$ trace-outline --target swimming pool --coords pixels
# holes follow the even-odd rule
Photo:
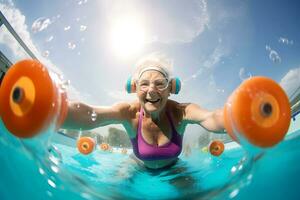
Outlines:
[[[0,80],[14,61],[28,57],[41,59],[56,71],[63,71],[66,76],[81,94],[79,100],[90,96],[90,100],[100,105],[110,104],[126,97],[118,92],[123,85],[122,79],[130,76],[133,57],[123,58],[118,53],[126,54],[140,43],[144,43],[143,52],[162,50],[176,59],[175,71],[182,79],[186,87],[194,90],[183,90],[179,98],[184,97],[184,101],[193,101],[212,108],[222,105],[232,89],[252,75],[264,75],[272,77],[285,86],[286,90],[298,96],[299,88],[299,35],[298,2],[274,1],[236,1],[232,2],[210,1],[178,1],[175,5],[159,1],[117,1],[100,1],[74,0],[63,2],[54,0],[50,5],[41,0],[30,4],[24,1],[3,0],[0,4],[0,25],[1,29],[0,46]],[[22,140],[10,135],[0,120],[0,199],[75,199],[250,199],[298,199],[300,165],[298,161],[300,157],[299,143],[300,137],[300,119],[298,114],[291,124],[289,132],[284,141],[275,147],[249,156],[244,150],[235,143],[227,143],[225,152],[219,157],[214,157],[207,153],[195,148],[189,156],[181,155],[178,163],[170,169],[163,171],[149,171],[132,161],[129,154],[122,154],[118,152],[104,152],[98,149],[86,157],[78,153],[75,140],[64,138],[50,129],[32,139]],[[141,23],[150,29],[147,30],[130,19],[141,19]],[[299,96],[293,104],[299,112]],[[147,32],[147,38],[143,41],[136,40]],[[116,51],[111,48],[116,41],[118,45]],[[122,19],[120,25],[113,20]],[[128,25],[132,33],[128,34]]]
[[[300,157],[299,143],[300,139],[300,130],[295,131],[286,136],[285,140],[275,147],[267,150],[257,155],[253,158],[246,155],[244,150],[234,143],[226,144],[225,152],[219,157],[212,157],[210,154],[194,148],[189,156],[182,155],[176,165],[167,170],[151,171],[145,169],[131,160],[130,155],[116,152],[104,152],[98,149],[88,156],[79,154],[75,146],[55,142],[51,137],[55,138],[57,133],[46,132],[33,139],[25,140],[18,139],[9,134],[1,122],[0,155],[1,163],[0,167],[1,171],[0,192],[1,199],[137,199],[263,199],[267,198],[278,199],[295,199],[299,197],[298,190],[300,185],[297,178],[300,171],[300,165],[298,161]],[[52,141],[47,149],[47,141]],[[298,123],[298,118],[292,124]]]

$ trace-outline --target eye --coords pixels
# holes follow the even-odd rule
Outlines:
[[[166,87],[167,83],[167,80],[165,79],[160,79],[155,81],[155,85],[158,87]]]
[[[149,81],[143,80],[141,81],[139,81],[139,86],[148,86],[149,85]]]

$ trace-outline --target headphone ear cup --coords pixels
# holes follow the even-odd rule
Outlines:
[[[179,78],[177,77],[173,78],[171,80],[171,93],[174,94],[178,94],[181,89],[181,82]]]
[[[134,79],[131,78],[133,77],[129,77],[127,80],[125,87],[126,92],[129,93],[135,93],[136,91],[136,85]]]

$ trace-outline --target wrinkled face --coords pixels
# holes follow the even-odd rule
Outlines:
[[[145,71],[136,82],[137,88],[137,95],[143,109],[148,113],[159,113],[165,106],[167,101],[170,94],[170,88],[167,80],[162,73],[159,72],[154,70],[148,70],[150,71]]]

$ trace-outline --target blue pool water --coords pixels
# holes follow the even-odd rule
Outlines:
[[[299,199],[298,191],[300,184],[298,180],[300,169],[300,152],[299,148],[300,140],[300,130],[288,135],[284,141],[275,147],[259,153],[252,157],[247,155],[241,147],[228,145],[224,153],[219,157],[213,157],[209,154],[198,149],[193,149],[189,156],[181,155],[177,164],[169,169],[158,171],[149,171],[135,163],[128,154],[105,152],[98,150],[87,156],[79,154],[75,147],[56,143],[48,143],[45,141],[51,141],[50,137],[57,133],[46,132],[33,139],[27,140],[21,140],[10,135],[1,122],[0,153],[0,168],[1,172],[0,187],[0,199],[112,199],[255,199]]]

